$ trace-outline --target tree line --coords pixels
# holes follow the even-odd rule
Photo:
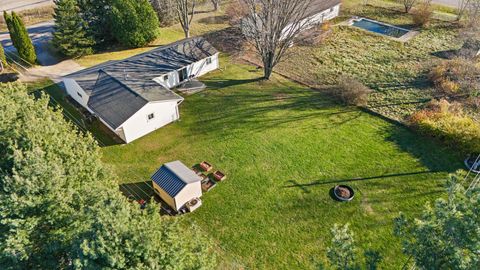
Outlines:
[[[203,0],[85,0],[55,0],[56,5],[54,17],[55,23],[54,43],[62,54],[72,57],[76,57],[90,54],[97,49],[103,49],[114,44],[119,44],[126,47],[141,47],[147,45],[159,36],[161,26],[168,26],[179,21],[187,39],[190,35],[190,31],[193,18],[196,12],[197,4],[206,2]],[[211,0],[215,10],[220,9],[220,0]]]
[[[154,202],[142,211],[137,203],[131,203],[120,193],[115,174],[101,162],[101,154],[95,140],[89,135],[84,135],[64,119],[61,111],[49,106],[49,98],[43,97],[33,98],[22,84],[0,84],[0,185],[0,269],[212,269],[216,261],[211,242],[205,238],[197,227],[181,222],[182,218],[161,217]]]

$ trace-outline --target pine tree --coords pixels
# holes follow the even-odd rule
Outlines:
[[[37,58],[34,46],[28,34],[28,32],[21,18],[14,12],[12,12],[11,17],[12,23],[12,27],[13,31],[9,33],[16,49],[20,57],[25,61],[31,64],[36,63]]]
[[[459,182],[459,176],[451,175],[448,182],[448,198],[444,199],[438,199],[433,205],[427,205],[422,213],[421,217],[412,220],[407,218],[402,213],[395,221],[395,234],[402,238],[404,254],[411,256],[414,260],[415,264],[418,269],[449,269],[456,270],[479,269],[480,261],[479,251],[480,243],[480,188],[474,189],[467,192]]]
[[[4,71],[3,70],[7,64],[6,58],[3,46],[0,42],[0,59],[1,69],[0,71]]]
[[[157,16],[150,3],[146,0],[113,0],[110,18],[111,20],[111,24],[117,26],[112,29],[117,41],[124,46],[133,47],[139,47],[144,46],[157,38],[159,31],[159,22]]]
[[[12,16],[7,13],[7,11],[4,11],[3,15],[10,35],[11,40],[14,47],[18,46],[18,36],[15,32],[15,29]]]
[[[54,17],[55,19],[55,31],[53,35],[53,42],[62,54],[72,57],[76,57],[91,54],[93,51],[92,47],[95,43],[93,39],[87,35],[86,26],[86,22],[82,19],[78,5],[76,0],[56,0],[55,3],[56,4]]]
[[[119,191],[115,176],[101,161],[101,151],[91,136],[78,133],[71,123],[66,122],[61,111],[49,107],[49,97],[32,98],[28,93],[25,86],[15,83],[0,85],[0,174],[0,269],[215,269],[215,257],[212,253],[211,244],[195,227],[178,225],[174,219],[160,217],[158,206],[153,203],[145,210],[141,210],[136,202],[130,203]]]

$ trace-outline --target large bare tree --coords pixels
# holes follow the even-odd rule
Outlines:
[[[178,19],[181,25],[184,32],[186,38],[190,37],[191,24],[193,20],[195,14],[195,10],[197,2],[197,0],[173,0],[175,5],[175,8],[177,13]]]
[[[262,61],[264,70],[264,78],[268,80],[271,76],[274,67],[281,62],[285,54],[301,31],[308,27],[313,22],[308,17],[311,6],[312,0],[242,0],[248,10],[247,14],[242,23],[242,29],[247,39],[251,41]]]
[[[212,3],[214,7],[214,10],[217,11],[220,9],[221,0],[211,0]]]

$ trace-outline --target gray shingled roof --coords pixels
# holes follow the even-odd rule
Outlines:
[[[173,161],[165,164],[151,176],[152,181],[162,188],[167,194],[173,198],[178,195],[183,188],[188,184],[197,182],[201,181],[201,177],[197,175],[180,161]]]
[[[341,0],[312,0],[310,7],[306,14],[306,17],[309,17],[317,14],[321,12],[331,8],[341,3]]]
[[[181,68],[218,53],[216,49],[202,37],[197,37],[182,40],[120,61],[111,61],[70,74],[65,77],[74,79],[91,98],[88,106],[113,128],[117,128],[149,101],[182,100],[183,98],[172,91],[153,81],[153,79],[167,73]]]

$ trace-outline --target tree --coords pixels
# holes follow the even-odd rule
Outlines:
[[[404,7],[405,13],[409,13],[412,8],[413,8],[416,3],[416,0],[401,0],[401,4],[402,3]]]
[[[467,192],[459,183],[460,176],[456,175],[450,175],[448,182],[448,198],[436,200],[433,206],[427,205],[422,213],[421,217],[412,220],[407,218],[402,213],[395,221],[395,234],[403,239],[403,252],[413,258],[416,265],[419,269],[477,269],[480,264],[480,256],[479,252],[480,240],[480,207],[480,191],[478,188]]]
[[[214,10],[217,11],[220,9],[221,0],[211,0],[212,3],[214,7]]]
[[[112,25],[110,18],[110,13],[113,0],[77,0],[78,5],[82,19],[86,22],[87,26],[86,30],[89,37],[92,37],[95,41],[95,46],[101,49],[110,45],[116,41],[113,35],[113,31],[114,25]]]
[[[169,26],[173,24],[177,21],[177,15],[174,0],[151,0],[151,3],[153,8],[157,14],[159,21],[161,26]]]
[[[132,47],[139,47],[144,46],[156,39],[159,33],[159,23],[155,12],[150,4],[147,0],[113,0],[112,7],[110,15],[111,19],[111,24],[117,26],[112,29],[114,36],[118,42],[125,46]]]
[[[216,257],[212,254],[210,242],[201,235],[196,227],[176,223],[174,219],[160,217],[157,207],[153,203],[143,212],[135,202],[131,204],[118,190],[118,185],[113,174],[101,161],[101,154],[95,140],[89,135],[80,134],[71,124],[66,122],[61,111],[50,107],[48,97],[33,98],[28,94],[25,86],[17,83],[0,85],[0,188],[0,262],[2,269],[68,269],[72,268],[91,269],[213,269]]]
[[[34,46],[28,34],[28,32],[23,22],[19,16],[13,11],[9,17],[7,14],[7,26],[10,25],[9,30],[11,27],[10,36],[13,44],[17,50],[20,58],[28,63],[33,64],[36,62],[37,58]]]
[[[283,58],[296,37],[307,27],[312,23],[307,17],[308,11],[312,2],[311,0],[280,0],[276,1],[266,0],[243,0],[249,12],[243,21],[243,31],[246,37],[254,46],[263,64],[265,80],[270,78],[274,68]]]
[[[7,64],[6,58],[3,46],[0,42],[0,72],[3,72],[4,69]]]
[[[341,226],[335,224],[331,231],[332,235],[332,239],[331,244],[327,251],[327,257],[331,265],[335,269],[340,270],[357,269],[358,265],[356,261],[356,250],[354,244],[354,235],[350,230],[348,224]]]
[[[196,4],[196,0],[174,0],[175,4],[176,12],[180,23],[184,32],[186,38],[190,37],[191,24],[193,20],[195,13]]]
[[[55,20],[55,31],[53,34],[53,43],[60,52],[66,56],[75,57],[86,55],[93,53],[92,47],[95,43],[92,37],[88,37],[86,29],[86,23],[81,17],[79,8],[76,0],[55,0],[55,12],[54,16]]]

